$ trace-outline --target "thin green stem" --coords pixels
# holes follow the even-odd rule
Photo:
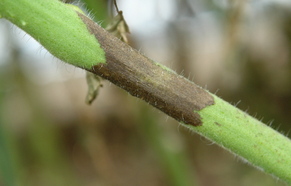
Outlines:
[[[94,65],[105,62],[105,55],[97,40],[93,36],[89,34],[86,27],[78,17],[74,8],[63,3],[57,0],[48,1],[42,0],[0,0],[0,18],[3,17],[7,19],[28,33],[44,46],[51,54],[64,61],[78,67],[85,68],[89,68]]]
[[[199,133],[246,160],[255,166],[268,173],[278,177],[291,184],[291,144],[290,140],[274,130],[219,98],[165,67],[156,63],[142,55],[107,32],[87,17],[75,11],[71,8],[56,0],[12,0],[0,0],[0,15],[21,28],[37,40],[54,55],[64,61],[76,66],[84,68],[96,74],[105,78],[124,89],[134,96],[140,98],[174,118],[190,129]]]
[[[199,127],[188,126],[190,129],[195,131],[215,142],[221,146],[248,161],[253,165],[261,169],[265,172],[276,176],[291,183],[291,143],[289,139],[261,122],[242,111],[219,98],[214,95],[215,100],[215,104],[197,112],[202,116],[203,125]]]

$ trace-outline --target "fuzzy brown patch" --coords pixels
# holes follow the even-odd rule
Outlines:
[[[153,106],[179,121],[190,125],[197,126],[202,125],[201,118],[199,114],[195,112],[214,104],[214,98],[206,91],[192,82],[170,70],[164,68],[151,60],[110,34],[94,22],[80,13],[79,16],[87,26],[88,30],[96,37],[106,54],[106,63],[94,66],[91,71],[96,74],[110,81],[120,87],[124,89],[132,95],[144,100]]]

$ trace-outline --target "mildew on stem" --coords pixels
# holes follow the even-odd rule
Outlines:
[[[134,96],[144,100],[153,106],[159,109],[177,120],[186,124],[197,126],[202,125],[201,118],[197,112],[210,105],[214,105],[214,99],[209,93],[185,78],[176,74],[175,72],[159,67],[162,66],[149,59],[107,32],[94,22],[85,16],[78,13],[79,16],[87,26],[88,29],[96,38],[105,52],[106,62],[107,63],[95,65],[91,71],[110,81],[124,89]]]

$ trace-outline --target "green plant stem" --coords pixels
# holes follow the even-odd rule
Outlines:
[[[90,15],[92,15],[94,17],[95,21],[99,21],[97,20],[104,21],[106,18],[108,9],[107,8],[107,1],[105,0],[97,0],[99,1],[93,0],[83,0],[84,4],[85,2],[85,7],[90,11]],[[106,25],[105,23],[104,25]]]
[[[7,19],[28,33],[45,47],[51,54],[64,61],[80,68],[89,68],[93,65],[105,62],[105,55],[98,42],[94,37],[88,33],[86,27],[78,17],[74,8],[63,3],[57,0],[47,1],[41,0],[0,0],[0,18],[3,17]]]
[[[177,120],[190,129],[199,133],[246,160],[256,167],[285,181],[291,184],[291,143],[289,139],[264,124],[210,93],[165,67],[156,63],[142,55],[107,32],[88,18],[56,0],[12,0],[0,0],[0,15],[9,20],[32,36],[37,40],[55,56],[75,66],[84,68],[107,79],[127,91],[131,94],[144,100]],[[91,43],[88,47],[88,42]]]
[[[246,160],[263,171],[278,177],[290,183],[291,183],[291,141],[286,137],[242,111],[214,95],[215,100],[215,104],[206,108],[198,112],[202,118],[203,125],[199,127],[188,126],[190,129],[195,131],[211,140],[216,142],[221,146]]]

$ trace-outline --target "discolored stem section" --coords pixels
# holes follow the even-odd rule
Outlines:
[[[246,159],[255,166],[262,168],[265,172],[276,175],[286,181],[291,181],[290,170],[291,172],[291,145],[290,140],[259,121],[243,112],[214,95],[210,93],[169,69],[154,62],[111,35],[84,15],[78,14],[87,26],[89,31],[94,34],[105,52],[106,59],[106,63],[95,65],[91,71],[109,80],[127,91],[131,94],[144,100],[177,120],[182,122],[190,129],[197,132],[215,142],[225,148],[237,154]]]
[[[107,63],[95,65],[91,71],[110,81],[124,89],[134,96],[144,100],[177,120],[186,124],[197,126],[202,125],[200,115],[194,111],[200,110],[207,106],[214,104],[213,98],[209,93],[183,77],[178,75],[171,70],[164,67],[142,55],[138,52],[129,46],[110,34],[91,20],[82,14],[79,15],[85,23],[92,34],[96,37],[105,53]]]
[[[169,69],[149,59],[115,37],[111,35],[84,15],[56,0],[0,0],[0,17],[2,16],[21,28],[37,40],[55,56],[72,65],[83,68],[107,79],[127,91],[131,94],[145,101],[179,121],[185,126],[215,142],[226,149],[247,160],[253,165],[268,173],[276,176],[291,184],[291,143],[289,139],[281,134],[223,100],[201,88],[188,80]]]

